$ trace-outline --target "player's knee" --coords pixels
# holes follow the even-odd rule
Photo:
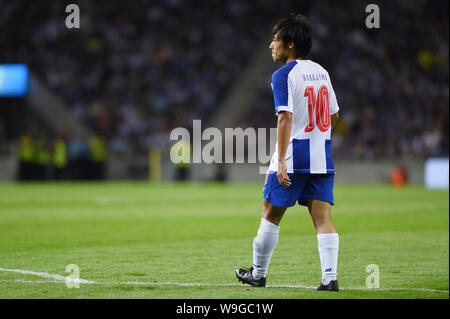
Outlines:
[[[276,225],[279,226],[283,213],[281,212],[277,212],[273,210],[273,206],[271,206],[269,202],[269,204],[265,204],[263,208],[262,218],[263,218],[271,223]]]
[[[315,218],[314,220],[314,224],[317,226],[315,227],[326,226],[332,225],[332,222],[330,217],[319,217],[321,218]]]
[[[281,218],[277,216],[273,216],[269,214],[264,214],[263,212],[263,218],[271,223],[277,225],[278,227],[281,220]]]

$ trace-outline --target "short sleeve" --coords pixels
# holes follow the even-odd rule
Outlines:
[[[292,95],[292,86],[291,82],[289,78],[289,74],[292,69],[293,65],[290,67],[285,67],[280,69],[273,74],[272,79],[272,86],[274,98],[275,108],[275,113],[277,116],[280,111],[286,111],[293,112]]]

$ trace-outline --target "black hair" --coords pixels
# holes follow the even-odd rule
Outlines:
[[[306,58],[310,51],[312,46],[312,42],[311,29],[310,25],[306,18],[300,14],[292,14],[288,17],[280,20],[273,26],[272,35],[281,38],[286,49],[291,41],[294,45],[294,50],[295,58]]]

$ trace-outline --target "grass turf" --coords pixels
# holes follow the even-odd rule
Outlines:
[[[27,270],[67,276],[66,266],[73,263],[79,266],[81,278],[97,282],[102,284],[81,284],[79,289],[68,289],[64,282],[28,274],[0,271],[0,298],[203,298],[268,298],[372,298],[448,298],[449,272],[449,191],[432,191],[416,186],[397,189],[390,186],[336,185],[333,221],[340,236],[340,247],[338,269],[340,293],[315,292],[311,287],[317,286],[321,278],[316,235],[306,208],[298,206],[289,209],[281,223],[280,238],[271,262],[267,283],[276,287],[255,288],[238,284],[233,271],[238,267],[250,266],[252,261],[252,240],[258,228],[262,209],[262,184],[158,184],[121,182],[117,183],[22,183],[0,185],[0,268]],[[370,264],[377,264],[380,270],[380,289],[365,289],[367,276],[366,267]],[[186,286],[167,283],[202,283],[210,285]],[[279,287],[283,285],[298,287]]]

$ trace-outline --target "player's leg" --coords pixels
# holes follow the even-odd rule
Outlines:
[[[322,274],[322,284],[316,289],[321,290],[338,290],[337,283],[337,268],[339,244],[339,237],[331,220],[331,204],[322,200],[312,199],[308,199],[308,207],[312,220],[317,232],[318,245]]]
[[[260,225],[257,234],[253,241],[253,277],[257,279],[266,277],[267,272],[273,252],[277,244],[279,236],[280,222],[287,208],[288,207],[280,207],[273,205],[265,199],[263,201],[263,212]]]
[[[330,174],[323,174],[319,175],[310,175],[310,178],[299,199],[299,204],[307,206],[317,233],[318,247],[321,265],[322,275],[322,284],[316,289],[321,290],[327,290],[338,291],[337,282],[337,267],[339,243],[339,237],[331,220],[331,207],[334,203],[333,193],[334,179],[334,175]]]
[[[265,286],[266,275],[273,252],[277,244],[279,235],[280,222],[287,208],[294,205],[305,183],[303,180],[291,176],[292,185],[288,188],[282,187],[277,178],[275,171],[267,175],[263,197],[263,209],[262,216],[257,235],[253,241],[253,266],[249,269],[241,269],[236,270],[236,275],[239,281],[255,286]]]
[[[331,204],[327,202],[321,200],[313,199],[309,199],[307,203],[308,209],[310,213],[314,226],[318,234],[331,233],[337,233],[331,220]]]
[[[238,269],[236,273],[239,280],[250,285],[263,287],[265,284],[267,272],[273,252],[277,244],[279,236],[279,224],[287,208],[288,207],[279,207],[272,204],[264,198],[263,203],[263,212],[257,235],[253,240],[253,266],[249,269]]]

